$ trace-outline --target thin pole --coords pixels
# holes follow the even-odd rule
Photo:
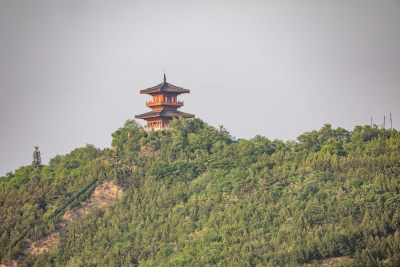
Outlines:
[[[393,135],[392,120],[392,115],[390,112],[390,123],[391,127],[390,140],[391,146],[393,143],[393,136],[391,135]]]
[[[383,129],[385,129],[385,114],[384,116]]]

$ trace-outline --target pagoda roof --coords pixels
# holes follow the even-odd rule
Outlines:
[[[184,93],[190,93],[190,90],[179,87],[166,82],[166,77],[164,73],[164,81],[156,86],[141,90],[140,89],[140,94],[150,94],[158,92],[168,92],[181,94]]]
[[[151,111],[143,114],[137,115],[135,115],[135,118],[140,119],[156,117],[177,117],[190,118],[194,118],[195,116],[195,115],[175,110],[167,110],[163,109],[165,110],[157,110]]]

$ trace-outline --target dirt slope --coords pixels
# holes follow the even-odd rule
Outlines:
[[[112,202],[115,198],[119,198],[123,192],[123,188],[115,184],[109,180],[96,187],[90,198],[79,205],[68,211],[63,215],[63,219],[56,224],[56,231],[50,235],[36,241],[27,240],[26,248],[17,259],[0,266],[0,267],[7,266],[17,266],[25,260],[30,255],[36,255],[52,249],[56,247],[60,240],[61,233],[66,230],[76,221],[90,212],[93,208],[103,208]]]

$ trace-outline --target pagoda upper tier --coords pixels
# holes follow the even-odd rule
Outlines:
[[[152,96],[154,100],[146,102],[146,106],[152,109],[152,111],[142,114],[134,116],[137,119],[143,119],[147,121],[147,128],[151,128],[160,129],[167,128],[171,119],[180,117],[187,118],[194,118],[195,116],[191,114],[178,111],[177,109],[183,106],[183,102],[177,100],[178,95],[186,93],[190,93],[190,90],[179,87],[166,82],[166,76],[164,73],[164,81],[160,84],[153,87],[142,90],[140,90],[140,94],[148,94]]]
[[[179,87],[166,82],[166,77],[164,74],[164,82],[161,83],[153,87],[141,90],[140,89],[140,94],[150,94],[150,95],[162,93],[170,93],[177,94],[190,93],[190,90]]]

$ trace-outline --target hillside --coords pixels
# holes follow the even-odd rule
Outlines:
[[[357,125],[351,133],[341,128],[333,129],[328,123],[318,131],[307,132],[298,137],[298,141],[285,142],[257,136],[249,140],[232,138],[224,128],[216,129],[197,119],[171,121],[172,130],[147,133],[135,121],[129,121],[113,134],[112,146],[117,148],[100,150],[90,145],[77,149],[64,156],[56,156],[45,166],[39,168],[23,167],[0,178],[0,259],[3,264],[19,257],[30,243],[55,233],[64,215],[82,203],[87,203],[97,186],[110,181],[124,189],[123,196],[104,208],[92,208],[87,214],[60,233],[58,245],[44,253],[28,256],[21,265],[100,266],[193,266],[216,265],[227,266],[294,266],[301,265],[400,266],[400,132]]]

